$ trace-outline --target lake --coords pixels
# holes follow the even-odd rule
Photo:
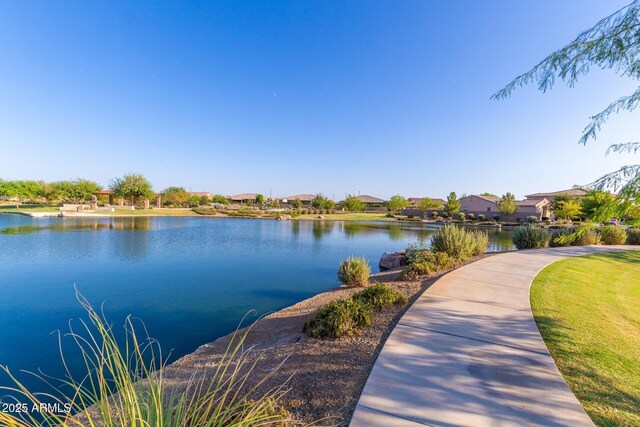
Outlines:
[[[69,319],[82,317],[84,313],[75,297],[74,286],[97,308],[103,303],[108,318],[117,326],[122,325],[126,316],[130,314],[143,319],[151,335],[160,341],[165,351],[172,350],[171,360],[193,351],[200,346],[232,331],[249,310],[254,309],[260,314],[277,310],[337,286],[336,274],[339,261],[349,256],[366,256],[376,273],[381,253],[406,248],[408,244],[419,241],[427,242],[437,225],[370,222],[287,221],[180,217],[95,218],[58,218],[38,219],[17,215],[0,215],[0,364],[9,366],[15,374],[21,369],[44,372],[56,376],[62,375],[57,339],[51,332],[57,330],[67,331]],[[489,231],[491,252],[512,249],[510,231]],[[7,378],[0,376],[0,384],[7,385]]]

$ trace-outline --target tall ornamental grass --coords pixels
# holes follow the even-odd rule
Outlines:
[[[478,255],[484,252],[488,246],[488,236],[486,232],[480,231],[469,231],[454,225],[446,225],[436,231],[431,238],[431,250],[434,252],[441,252],[445,253],[451,257],[460,260],[465,260],[473,256]]]
[[[254,348],[244,346],[249,328],[243,333],[236,331],[218,365],[212,372],[193,375],[183,390],[179,391],[169,385],[162,370],[166,365],[159,342],[149,337],[144,325],[136,327],[130,316],[125,321],[125,346],[118,346],[114,331],[103,313],[98,314],[83,296],[77,293],[77,298],[89,317],[89,322],[82,320],[78,333],[70,323],[70,332],[66,335],[72,339],[83,357],[84,370],[79,376],[68,368],[62,349],[62,338],[59,334],[62,362],[66,372],[65,378],[53,379],[42,374],[31,373],[53,389],[51,393],[38,393],[27,389],[5,365],[0,368],[12,381],[13,386],[0,386],[0,392],[12,394],[17,401],[25,402],[30,409],[34,405],[47,409],[46,401],[70,407],[69,413],[57,413],[54,408],[35,413],[30,411],[17,413],[0,412],[0,426],[23,427],[43,426],[88,427],[212,427],[280,425],[289,415],[277,405],[285,391],[282,385],[263,392],[258,392],[273,373],[266,374],[256,381],[256,365],[260,357],[255,357]]]

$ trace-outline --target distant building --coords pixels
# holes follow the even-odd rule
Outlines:
[[[285,203],[290,205],[293,201],[297,199],[301,201],[302,205],[306,206],[310,205],[312,201],[316,196],[312,194],[296,194],[298,195],[294,195],[280,198],[277,199],[282,201],[282,203]]]
[[[368,206],[381,206],[385,204],[386,202],[385,200],[368,195],[359,195],[355,197]]]
[[[233,196],[228,196],[228,200],[232,203],[241,204],[246,204],[251,202],[255,202],[256,198],[258,194],[256,193],[241,193],[243,194],[231,195]]]
[[[553,202],[557,196],[566,195],[576,197],[581,197],[586,196],[587,190],[580,188],[574,188],[570,189],[558,191],[545,193],[538,193],[530,194],[525,196],[527,200],[539,200],[546,199]]]
[[[461,208],[460,211],[466,214],[473,214],[477,216],[482,214],[489,218],[496,215],[502,216],[497,204],[502,198],[493,196],[471,195],[460,199]],[[535,216],[538,220],[550,217],[550,201],[545,198],[537,199],[516,201],[519,210],[513,215],[505,219],[515,219],[520,218],[524,220],[529,216]]]

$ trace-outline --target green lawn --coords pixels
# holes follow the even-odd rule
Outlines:
[[[640,252],[621,252],[572,258],[557,262],[544,269],[534,280],[531,291],[531,302],[535,319],[542,335],[558,367],[573,391],[595,423],[604,426],[631,425],[640,427]]]
[[[324,220],[346,220],[369,221],[396,221],[396,219],[391,217],[386,217],[386,213],[377,213],[354,213],[332,214],[323,214]],[[296,219],[316,219],[320,214],[307,214],[296,217]]]

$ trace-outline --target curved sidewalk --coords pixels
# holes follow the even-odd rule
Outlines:
[[[563,379],[546,347],[534,321],[529,300],[529,288],[537,273],[547,265],[567,257],[621,250],[640,250],[638,246],[590,246],[518,251],[488,257],[453,271],[439,279],[421,295],[400,320],[386,342],[371,371],[353,415],[350,426],[522,426],[529,425],[552,426],[579,426],[594,425]]]

